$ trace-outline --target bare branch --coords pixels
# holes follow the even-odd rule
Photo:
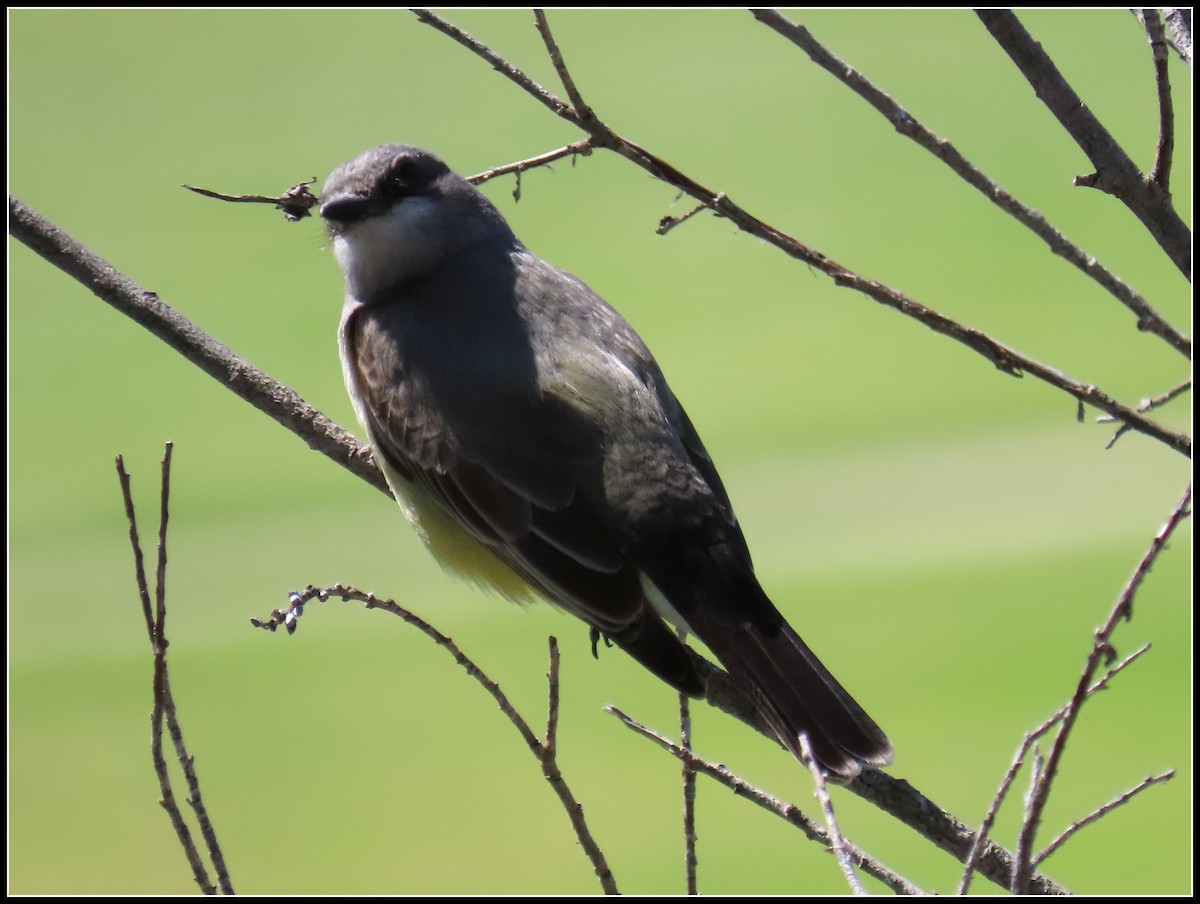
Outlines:
[[[1143,399],[1135,409],[1140,412],[1147,412],[1166,404],[1185,392],[1190,391],[1192,384],[1191,377],[1169,390],[1157,396],[1147,399]],[[1105,449],[1111,449],[1124,433],[1130,429],[1127,424],[1122,424],[1107,444]],[[1097,418],[1097,423],[1113,423],[1116,419],[1109,416],[1102,416]]]
[[[1190,458],[1191,438],[1174,432],[1126,407],[1094,385],[1085,384],[1026,356],[980,331],[959,323],[923,305],[884,284],[860,276],[817,251],[769,225],[738,206],[727,195],[710,190],[635,143],[617,134],[596,116],[584,124],[571,107],[554,98],[557,104],[546,102],[547,92],[485,45],[426,9],[415,11],[419,18],[479,55],[550,108],[554,113],[589,132],[593,146],[611,149],[659,179],[680,189],[742,229],[830,276],[837,285],[852,288],[969,347],[992,362],[1000,370],[1014,376],[1027,373],[1070,394],[1078,400],[1133,424],[1133,428],[1150,435]]]
[[[558,149],[508,164],[492,168],[475,175],[468,177],[467,181],[477,185],[502,175],[510,173],[520,173],[533,168],[543,166],[568,156],[589,156],[592,150],[590,139],[583,139]]]
[[[170,470],[173,451],[173,443],[167,442],[161,468],[161,479],[159,536],[156,574],[154,630],[152,639],[155,652],[159,653],[165,650],[165,587],[167,556],[166,538],[169,515]]]
[[[698,895],[695,817],[696,789],[696,768],[686,759],[682,761],[681,771],[683,798],[683,830],[685,854],[685,875],[686,893],[690,896]],[[678,697],[680,732],[680,744],[683,749],[691,751],[692,742],[692,725],[690,715],[690,700],[686,694],[680,693]],[[687,634],[683,629],[677,628],[676,635],[683,644],[686,640]]]
[[[442,32],[457,42],[467,47],[487,61],[492,67],[511,80],[557,115],[574,122],[578,121],[578,116],[569,104],[545,89],[482,43],[477,41],[464,31],[426,9],[416,8],[411,10],[419,20]]]
[[[155,642],[155,620],[144,565],[144,555],[141,547],[129,477],[124,467],[123,456],[116,456],[116,468],[122,492],[127,521],[129,525],[129,535],[134,557],[135,577],[148,635],[153,649]]]
[[[784,803],[735,775],[724,766],[706,761],[681,745],[676,745],[659,733],[638,722],[614,706],[608,705],[605,710],[615,716],[627,727],[650,740],[677,758],[732,790],[737,796],[745,798],[765,810],[785,820],[802,831],[808,839],[829,846],[828,833],[815,821],[806,817],[797,806]],[[921,890],[904,879],[852,844],[847,843],[847,848],[857,867],[885,884],[897,893],[912,895],[925,894]]]
[[[1079,830],[1097,821],[1111,811],[1126,803],[1133,797],[1153,785],[1170,780],[1175,776],[1174,770],[1170,770],[1157,776],[1149,776],[1136,786],[1120,795],[1082,819],[1075,822],[1049,844],[1033,860],[1033,868],[1037,867],[1057,850]]]
[[[1174,118],[1168,67],[1168,53],[1163,25],[1157,11],[1151,7],[1136,11],[1144,26],[1152,53],[1160,117],[1160,134],[1153,168],[1150,179],[1161,187],[1162,191],[1169,194],[1169,185],[1174,147]]]
[[[159,299],[19,201],[9,197],[9,233],[125,315],[133,319],[230,390],[290,430],[309,445],[389,496],[390,492],[380,472],[366,457],[357,440],[294,392],[251,365]]]
[[[674,228],[680,225],[699,213],[706,210],[712,210],[714,203],[718,203],[724,198],[724,194],[721,193],[713,199],[713,203],[708,203],[698,205],[688,212],[680,216],[675,217],[667,216],[661,218],[658,226],[655,231],[657,235],[665,235]]]
[[[1190,68],[1192,64],[1192,8],[1164,8],[1163,11],[1167,27],[1171,34],[1171,45]]]
[[[1169,193],[1151,179],[1144,178],[1134,163],[1071,87],[1041,46],[1031,37],[1011,11],[994,9],[980,10],[976,14],[1029,82],[1038,96],[1091,161],[1096,172],[1074,179],[1076,185],[1097,188],[1116,197],[1139,219],[1177,267],[1191,281],[1191,232],[1172,206]]]
[[[1030,791],[1028,812],[1018,835],[1016,867],[1011,888],[1017,894],[1029,893],[1029,882],[1033,869],[1033,842],[1069,737],[1083,704],[1088,697],[1093,677],[1102,659],[1111,659],[1113,655],[1111,638],[1119,620],[1131,618],[1134,598],[1143,581],[1177,527],[1189,513],[1193,487],[1189,484],[1180,500],[1156,535],[1115,602],[1105,623],[1096,634],[1093,644],[1046,760],[1045,766]]]
[[[1022,203],[968,160],[947,140],[940,137],[914,117],[890,96],[814,38],[807,29],[791,21],[775,10],[752,9],[754,17],[789,40],[806,53],[812,61],[831,74],[861,97],[889,121],[900,134],[905,135],[942,162],[987,198],[1043,240],[1051,252],[1062,257],[1085,275],[1098,283],[1136,315],[1138,329],[1157,335],[1186,357],[1191,358],[1191,340],[1177,331],[1137,292],[1052,226],[1041,213]]]
[[[283,212],[288,222],[296,222],[311,215],[311,208],[319,204],[319,198],[313,195],[307,188],[318,180],[313,176],[311,179],[294,185],[279,196],[247,195],[230,195],[186,184],[182,187],[207,197],[234,203],[260,203],[271,204]]]
[[[1108,639],[1115,627],[1116,620],[1122,617],[1128,620],[1132,617],[1132,606],[1135,595],[1158,557],[1166,547],[1167,542],[1182,521],[1191,515],[1189,508],[1192,496],[1192,485],[1189,483],[1182,497],[1156,535],[1121,592],[1108,621],[1097,636],[1097,645],[1107,644]]]
[[[534,8],[535,25],[543,40],[552,63],[570,99],[580,123],[585,127],[597,118],[590,107],[584,100],[566,66],[556,42],[551,32],[543,10]]]
[[[587,826],[582,807],[574,796],[557,765],[558,673],[558,651],[556,639],[550,638],[550,653],[547,734],[546,742],[540,741],[497,684],[464,653],[449,636],[443,634],[427,622],[394,602],[340,583],[326,589],[309,585],[304,591],[290,593],[288,605],[284,610],[273,609],[266,621],[251,617],[251,625],[273,631],[283,624],[290,635],[294,630],[307,602],[315,598],[323,602],[334,596],[364,603],[367,609],[380,609],[391,613],[419,630],[448,652],[460,666],[490,694],[538,761],[544,777],[560,800],[581,845],[589,859],[605,894],[618,894],[617,885],[602,851]]]
[[[548,639],[549,656],[547,699],[547,722],[545,736],[544,748],[546,755],[552,758],[557,756],[557,734],[560,705],[560,685],[559,680],[560,658],[559,650],[556,638],[551,635]]]
[[[919,793],[906,780],[894,778],[878,770],[866,769],[846,787],[852,792],[898,818],[959,861],[966,863],[978,834],[959,818],[945,811]],[[975,869],[978,873],[1001,887],[1009,888],[1014,871],[1015,855],[991,840],[984,840],[976,859]],[[1044,875],[1038,874],[1031,879],[1030,894],[1069,894],[1065,888]]]
[[[160,498],[160,518],[155,612],[151,612],[150,597],[144,566],[144,558],[139,541],[130,482],[122,457],[118,456],[116,466],[121,487],[134,555],[136,580],[154,652],[151,760],[160,786],[160,803],[166,811],[197,883],[205,894],[215,894],[216,890],[177,803],[163,750],[162,739],[164,719],[167,725],[189,789],[188,800],[196,816],[223,893],[232,895],[234,891],[219,843],[202,799],[193,759],[187,754],[170,688],[166,661],[167,641],[165,637],[165,579],[170,467],[173,445],[168,442],[162,465],[162,480]]]
[[[865,895],[866,893],[855,871],[847,843],[840,830],[826,783],[826,776],[814,757],[807,734],[801,733],[799,738],[802,761],[813,777],[816,797],[821,808],[828,834],[829,845],[852,893],[856,895]]]
[[[1015,754],[987,811],[964,864],[964,868],[956,894],[961,896],[967,894],[980,852],[990,832],[1001,805],[1006,798],[1026,758],[1036,741],[1043,736],[1066,716],[1068,708],[1064,706],[1038,727],[1025,735]],[[1088,689],[1087,696],[1092,696],[1107,685],[1112,678],[1138,659],[1151,648],[1148,642],[1121,662],[1109,668],[1105,675]]]

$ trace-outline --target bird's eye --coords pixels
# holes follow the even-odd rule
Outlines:
[[[384,185],[388,192],[397,196],[410,193],[417,174],[417,167],[414,161],[406,156],[394,162],[385,174]]]

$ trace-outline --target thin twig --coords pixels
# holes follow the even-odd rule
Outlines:
[[[1142,400],[1137,407],[1138,412],[1149,411],[1162,406],[1192,388],[1192,378],[1189,377],[1174,387],[1157,396]],[[1097,417],[1097,423],[1113,423],[1116,419],[1108,415]]]
[[[419,20],[471,49],[485,60],[497,71],[511,80],[557,115],[572,121],[577,121],[577,115],[568,103],[550,92],[519,70],[512,66],[499,55],[461,29],[427,9],[416,8],[411,10]]]
[[[177,803],[163,750],[162,739],[164,720],[172,725],[172,737],[179,736],[178,750],[182,739],[170,690],[166,659],[165,610],[166,531],[168,519],[169,479],[172,444],[168,443],[162,465],[156,604],[152,611],[142,551],[137,528],[130,479],[120,455],[115,461],[123,498],[134,556],[136,581],[154,653],[152,688],[153,704],[151,715],[152,736],[151,755],[160,790],[160,804],[166,812],[183,850],[197,884],[204,894],[215,894],[216,890]],[[207,814],[201,809],[196,811],[223,893],[233,894],[233,888]],[[193,772],[189,777],[189,803],[199,801],[199,788]]]
[[[1178,385],[1157,396],[1147,399],[1143,399],[1135,409],[1140,412],[1147,412],[1168,403],[1183,393],[1190,390],[1192,386],[1192,380],[1190,377]],[[1107,444],[1105,449],[1111,449],[1115,444],[1130,428],[1128,424],[1122,423]],[[1117,419],[1106,415],[1097,417],[1097,423],[1112,423]]]
[[[584,124],[572,107],[552,95],[481,42],[427,10],[414,10],[418,18],[470,49],[564,119],[588,131],[594,147],[607,148],[628,159],[657,178],[680,189],[748,233],[765,240],[790,256],[826,273],[839,286],[848,287],[902,313],[978,352],[1005,373],[1016,376],[1028,373],[1087,404],[1111,414],[1190,457],[1191,437],[1172,431],[1125,406],[1095,386],[1078,381],[1011,348],[983,332],[957,322],[883,284],[860,276],[805,244],[758,219],[723,194],[703,186],[657,156],[616,133],[595,116]]]
[[[1174,118],[1169,75],[1168,52],[1163,24],[1155,8],[1139,8],[1137,14],[1144,26],[1152,53],[1159,110],[1160,129],[1155,159],[1150,179],[1161,187],[1162,191],[1168,194],[1174,147]]]
[[[801,731],[799,738],[802,761],[813,777],[816,797],[821,808],[828,834],[829,846],[843,874],[852,893],[856,895],[865,895],[866,891],[856,873],[851,858],[848,845],[841,832],[827,787],[825,774],[813,755],[807,734]]]
[[[783,802],[738,777],[724,766],[707,761],[632,718],[616,707],[609,705],[604,709],[616,717],[627,727],[656,744],[677,758],[692,765],[695,770],[712,778],[732,791],[737,796],[744,798],[795,826],[810,840],[828,847],[829,839],[827,831],[816,821],[806,817],[797,806]],[[896,892],[911,895],[924,894],[921,890],[854,845],[847,842],[847,849],[858,867]]]
[[[448,652],[460,666],[490,694],[538,761],[544,777],[558,797],[589,860],[605,894],[619,894],[616,882],[602,851],[587,826],[582,807],[574,796],[557,765],[558,677],[558,651],[556,639],[550,638],[550,663],[547,676],[549,684],[546,742],[539,740],[522,716],[517,712],[499,686],[456,645],[452,639],[394,601],[338,583],[330,587],[320,588],[310,585],[303,591],[290,593],[287,608],[273,610],[267,619],[250,618],[251,625],[273,631],[283,624],[289,634],[294,632],[307,602],[315,598],[323,602],[334,596],[364,603],[367,609],[379,609],[391,613],[419,630]]]
[[[1039,726],[1025,735],[1015,754],[985,815],[966,859],[956,894],[962,896],[967,894],[974,874],[975,866],[993,825],[999,809],[1009,792],[1034,743],[1062,720],[1068,712],[1065,705]],[[1147,643],[1116,665],[1109,668],[1105,675],[1088,688],[1087,696],[1091,697],[1105,687],[1112,678],[1134,662],[1150,649],[1151,645]]]
[[[193,756],[187,752],[164,661],[164,689],[167,705],[165,710],[167,730],[170,736],[188,788],[187,801],[195,813],[200,831],[211,859],[223,894],[234,894],[229,874],[217,836],[203,799]]]
[[[1121,592],[1109,620],[1097,637],[1097,644],[1105,644],[1115,627],[1115,623],[1118,618],[1130,619],[1132,615],[1132,603],[1137,592],[1153,564],[1165,548],[1169,539],[1183,519],[1190,516],[1189,508],[1192,496],[1192,485],[1189,483],[1182,497],[1160,530],[1153,539],[1149,547]]]
[[[530,169],[546,165],[568,156],[589,156],[592,150],[590,139],[585,139],[567,145],[561,148],[508,164],[491,168],[466,179],[473,184],[478,185],[497,177],[511,173],[520,174]]]
[[[690,896],[698,895],[696,838],[696,772],[694,766],[685,758],[681,763],[682,792],[683,802],[683,823],[685,879],[686,893]],[[680,744],[683,749],[690,751],[692,747],[692,724],[690,716],[690,698],[681,692],[678,696],[680,732]],[[686,631],[676,628],[676,634],[682,643],[686,640]]]
[[[154,646],[156,653],[165,651],[165,591],[167,556],[166,538],[169,515],[170,470],[173,451],[173,443],[167,441],[161,468],[160,516],[155,595]]]
[[[584,101],[580,92],[564,62],[556,41],[551,32],[543,10],[534,8],[535,25],[542,38],[552,63],[574,108],[575,113],[580,123],[585,124],[595,120],[595,115],[589,105]]]
[[[548,639],[549,659],[547,678],[547,717],[545,737],[543,748],[546,755],[552,758],[557,756],[557,734],[560,704],[560,684],[559,680],[560,664],[560,656],[557,640],[551,635]]]
[[[975,837],[973,829],[920,792],[908,782],[874,769],[867,769],[847,785],[846,790],[869,802],[911,828],[939,848],[962,862],[967,856]],[[689,659],[704,683],[707,702],[744,723],[778,745],[777,736],[729,675],[689,648]],[[1013,854],[992,842],[986,842],[979,857],[978,872],[1001,887],[1007,887],[1012,873]],[[1039,874],[1035,882],[1038,894],[1056,894],[1065,893],[1060,885]]]
[[[134,557],[135,577],[148,636],[153,648],[155,643],[155,619],[145,571],[144,558],[137,526],[129,476],[125,469],[123,457],[118,455],[116,459],[116,468],[122,493],[127,521],[129,525],[129,535]]]
[[[187,801],[192,808],[223,893],[229,895],[234,893],[229,874],[220,844],[203,799],[194,759],[187,751],[167,673],[165,627],[165,592],[167,559],[166,538],[169,513],[169,492],[173,443],[168,442],[162,465],[162,480],[156,590],[155,661],[157,670],[161,664],[161,689],[165,706],[166,726],[188,787]]]
[[[1111,659],[1113,654],[1111,638],[1119,620],[1132,618],[1133,601],[1139,588],[1176,528],[1189,513],[1193,487],[1189,483],[1182,497],[1152,541],[1117,598],[1103,626],[1096,632],[1094,641],[1059,729],[1053,741],[1043,769],[1031,788],[1027,815],[1018,834],[1017,845],[1017,859],[1011,890],[1019,895],[1029,893],[1029,881],[1033,871],[1033,842],[1072,729],[1085,701],[1096,670],[1103,659]]]
[[[234,895],[231,879],[216,832],[204,803],[194,759],[187,751],[167,671],[166,654],[168,643],[165,637],[166,536],[169,517],[169,492],[173,443],[168,442],[162,464],[162,478],[157,578],[156,583],[157,614],[156,621],[156,669],[161,664],[161,685],[167,729],[188,789],[187,803],[191,806],[223,894]]]
[[[1091,256],[1078,247],[1049,223],[1041,213],[1022,203],[963,156],[951,142],[940,137],[913,116],[890,96],[876,86],[860,72],[835,55],[805,28],[772,9],[751,9],[754,17],[790,41],[807,54],[812,61],[846,85],[880,113],[897,130],[945,164],[971,186],[1043,240],[1051,252],[1062,257],[1086,276],[1093,279],[1136,315],[1138,329],[1157,335],[1186,357],[1191,358],[1191,339],[1179,332],[1138,293]]]
[[[702,211],[714,209],[714,203],[720,203],[725,194],[721,193],[710,203],[697,205],[690,211],[677,217],[667,216],[662,217],[655,231],[657,235],[664,235]]]
[[[1033,860],[1033,868],[1037,867],[1057,850],[1079,830],[1097,821],[1108,813],[1127,802],[1133,797],[1153,785],[1170,780],[1175,776],[1175,770],[1170,770],[1157,776],[1149,776],[1137,785],[1083,818],[1075,822],[1043,849]]]
[[[296,222],[311,215],[310,210],[319,203],[319,199],[308,190],[309,185],[314,184],[318,180],[314,177],[309,180],[293,185],[279,196],[247,195],[231,195],[187,184],[181,187],[207,197],[234,203],[256,203],[271,204],[283,212],[288,222]]]

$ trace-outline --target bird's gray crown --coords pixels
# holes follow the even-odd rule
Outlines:
[[[452,173],[440,158],[420,148],[401,144],[391,144],[374,148],[339,166],[327,179],[324,187],[321,214],[334,230],[337,224],[350,223],[383,213],[403,199],[428,193],[435,189],[439,179]]]

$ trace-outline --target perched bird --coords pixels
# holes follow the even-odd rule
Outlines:
[[[412,525],[441,565],[517,601],[539,596],[578,617],[671,686],[692,696],[704,693],[703,683],[667,620],[702,640],[752,699],[784,745],[799,757],[799,734],[806,733],[817,760],[830,772],[850,778],[865,764],[887,764],[893,755],[889,740],[794,632],[760,587],[731,503],[706,449],[647,347],[626,320],[583,282],[530,253],[487,197],[430,152],[403,144],[375,147],[336,169],[325,183],[321,209],[346,286],[339,339],[346,386],[382,471]]]

